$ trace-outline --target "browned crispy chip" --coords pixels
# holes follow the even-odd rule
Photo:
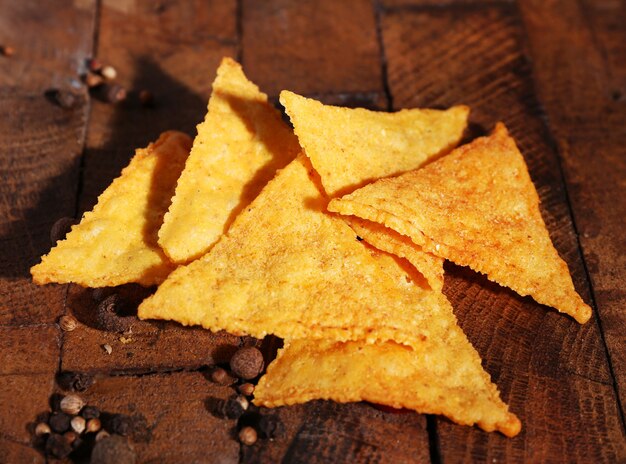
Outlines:
[[[300,149],[297,139],[291,130],[281,119],[279,112],[269,103],[265,94],[259,91],[258,87],[247,79],[238,63],[226,57],[218,69],[205,120],[198,127],[198,133],[194,141],[192,150],[176,188],[176,193],[159,234],[159,245],[174,262],[185,263],[197,258],[206,252],[227,229],[236,215],[256,197],[263,187],[275,174],[276,170],[284,166],[294,159]]]
[[[279,97],[292,121],[300,143],[320,177],[326,193],[331,197],[347,192],[374,180],[418,168],[433,159],[446,153],[458,144],[466,127],[469,108],[465,106],[457,106],[446,110],[416,109],[404,110],[394,113],[376,112],[360,108],[354,109],[324,105],[316,100],[306,98],[285,90]]]
[[[482,368],[480,358],[458,326],[452,324],[446,332],[437,337],[431,337],[409,347],[392,341],[370,344],[360,341],[339,342],[332,340],[295,340],[287,342],[256,387],[254,394],[256,405],[272,407],[302,403],[316,399],[332,400],[343,403],[363,400],[396,408],[409,408],[421,413],[442,414],[459,424],[468,425],[476,424],[487,431],[497,430],[510,437],[517,435],[522,427],[520,421],[500,398],[497,388]]]
[[[133,281],[147,286],[161,283],[175,267],[157,246],[157,234],[173,195],[177,179],[183,168],[191,147],[191,138],[179,132],[170,131],[162,134],[158,140],[144,149],[139,149],[130,163],[105,191],[100,196],[93,210],[84,214],[80,223],[42,259],[41,263],[30,269],[34,282],[38,284],[71,282],[90,287],[116,286]]]
[[[521,295],[531,295],[537,302],[550,306],[575,318],[580,324],[589,321],[591,310],[575,291],[566,263],[560,258],[551,241],[539,211],[539,199],[522,156],[504,125],[499,123],[491,136],[480,138],[420,170],[412,171],[395,178],[380,180],[329,204],[329,210],[346,215],[353,215],[382,224],[408,237],[429,252],[486,274],[488,278],[512,289]]]
[[[145,300],[139,308],[140,318],[171,319],[186,325],[199,324],[211,330],[225,330],[237,334],[249,334],[260,338],[270,333],[287,338],[332,338],[338,340],[363,339],[368,341],[393,339],[400,343],[410,343],[422,336],[429,336],[435,328],[418,324],[422,319],[448,311],[441,303],[437,292],[413,285],[411,274],[390,255],[369,250],[357,241],[356,235],[342,219],[324,212],[327,201],[311,178],[307,159],[302,155],[281,171],[246,210],[239,215],[225,236],[202,258],[173,272],[152,297]]]

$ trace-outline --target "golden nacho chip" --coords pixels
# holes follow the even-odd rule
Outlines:
[[[279,98],[291,120],[300,143],[320,177],[326,193],[332,197],[345,193],[374,180],[418,168],[431,160],[448,152],[458,144],[466,127],[469,108],[465,106],[457,106],[446,110],[416,109],[404,110],[394,113],[376,112],[360,108],[354,109],[324,105],[316,100],[306,98],[288,91],[283,91]]]
[[[523,157],[503,124],[499,123],[491,136],[479,138],[420,170],[412,171],[395,178],[380,180],[329,204],[329,210],[346,215],[353,215],[382,224],[410,238],[427,251],[485,274],[489,279],[508,287],[523,296],[530,295],[538,302],[552,307],[573,317],[580,323],[588,322],[592,311],[576,292],[566,264],[559,256],[550,239],[539,209],[539,199],[526,167]]]
[[[422,336],[427,336],[438,327],[417,324],[422,320],[447,311],[440,301],[438,293],[412,284],[412,276],[395,258],[380,252],[373,252],[358,242],[355,234],[342,219],[325,213],[327,200],[311,177],[314,173],[305,156],[300,156],[279,173],[245,211],[240,214],[225,235],[205,256],[173,272],[154,294],[140,305],[138,312],[141,318],[165,319],[174,320],[186,325],[199,324],[214,331],[225,330],[237,334],[248,334],[261,338],[270,333],[285,338],[318,338],[380,340],[394,339],[400,343],[409,343]],[[445,326],[451,322],[443,318],[440,323]]]
[[[429,286],[434,290],[441,291],[443,287],[444,281],[443,259],[430,253],[424,251],[409,238],[398,233],[380,224],[362,219],[354,216],[345,217],[345,218],[350,227],[357,233],[358,237],[378,249],[405,259],[417,269],[426,279]]]
[[[201,256],[219,239],[239,212],[257,196],[263,187],[275,174],[276,170],[283,167],[295,158],[300,149],[297,139],[291,130],[282,120],[279,112],[268,102],[267,95],[259,91],[258,87],[247,79],[238,63],[225,57],[218,70],[204,123],[198,124],[198,133],[183,173],[178,182],[176,193],[159,234],[159,243],[165,252],[175,263],[186,263]]]
[[[114,286],[134,282],[147,286],[161,283],[175,267],[167,258],[157,244],[157,234],[172,198],[178,177],[182,171],[191,148],[192,138],[180,132],[169,131],[162,134],[156,142],[143,149],[138,149],[130,163],[101,195],[92,211],[84,214],[80,223],[72,228],[65,240],[59,242],[31,271],[35,283],[75,283],[88,287]]]
[[[489,432],[497,430],[510,437],[517,435],[521,428],[521,423],[500,398],[498,390],[482,367],[480,358],[459,327],[453,324],[441,338],[431,337],[410,347],[390,341],[371,344],[360,341],[339,342],[331,340],[310,340],[306,339],[287,341],[258,383],[254,393],[254,404],[269,407],[298,404],[317,399],[332,400],[340,403],[366,401],[398,408],[406,408],[429,414],[442,414],[462,425],[476,425]]]

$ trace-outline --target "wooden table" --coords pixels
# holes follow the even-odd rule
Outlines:
[[[97,382],[83,394],[90,402],[112,412],[143,413],[152,429],[152,441],[135,445],[141,462],[498,462],[626,462],[624,411],[626,403],[626,223],[626,4],[618,0],[526,0],[515,3],[502,0],[323,0],[319,1],[257,0],[165,1],[121,0],[0,0],[0,43],[14,46],[16,54],[0,58],[0,360],[0,462],[44,462],[44,456],[32,448],[28,424],[48,408],[49,395],[59,391],[54,375],[61,371],[94,373]],[[232,391],[207,381],[205,366],[222,361],[242,341],[237,337],[163,323],[137,323],[132,343],[123,344],[117,335],[99,330],[92,324],[93,301],[89,290],[59,285],[35,287],[27,272],[50,247],[48,231],[58,217],[79,215],[93,206],[97,196],[128,161],[135,148],[144,146],[166,128],[190,132],[203,117],[216,65],[224,54],[240,59],[249,77],[275,99],[281,89],[289,89],[330,103],[390,110],[411,107],[446,107],[461,103],[470,105],[473,135],[489,130],[497,121],[504,121],[521,146],[542,201],[542,212],[556,247],[569,265],[578,291],[595,308],[593,320],[583,326],[460,267],[447,266],[446,290],[462,326],[509,405],[524,423],[521,434],[513,439],[454,424],[439,416],[385,413],[365,404],[340,405],[321,401],[278,410],[286,429],[282,436],[246,448],[231,437],[235,421],[215,419],[204,406],[208,397],[226,398]],[[90,96],[80,78],[89,56],[96,56],[118,69],[118,82],[132,91],[127,101],[115,106]],[[71,89],[77,100],[71,108],[62,108],[44,95],[50,89]],[[56,321],[62,314],[74,314],[81,323],[76,331],[61,333]],[[155,94],[154,108],[142,107],[136,95],[143,88]],[[106,342],[114,349],[110,356],[101,349]]]

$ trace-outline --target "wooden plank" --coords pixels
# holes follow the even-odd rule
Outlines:
[[[461,326],[483,358],[485,367],[501,390],[503,398],[520,417],[524,428],[516,439],[507,439],[497,434],[486,434],[475,428],[459,427],[438,418],[437,425],[440,455],[443,461],[469,462],[474,459],[526,461],[596,460],[602,462],[612,462],[626,455],[626,446],[619,418],[617,402],[604,347],[596,319],[583,326],[566,317],[506,290],[467,270],[451,266],[445,289],[452,302]],[[591,301],[556,157],[534,96],[528,65],[523,52],[516,9],[492,5],[481,9],[447,8],[389,12],[383,16],[383,36],[387,59],[389,86],[397,108],[421,106],[442,107],[463,103],[472,106],[471,120],[474,135],[488,130],[500,119],[507,124],[523,152],[542,201],[542,212],[556,247],[569,266],[577,288],[586,301]]]
[[[328,95],[344,95],[344,100],[352,100],[352,106],[380,106],[384,96],[380,62],[380,51],[376,33],[375,14],[370,0],[357,0],[348,2],[329,0],[314,2],[295,2],[287,0],[256,1],[244,0],[242,6],[242,36],[243,65],[250,77],[268,94],[275,98],[283,88],[319,98],[329,103],[341,103]]]
[[[92,42],[94,6],[82,5],[59,8],[58,2],[47,1],[38,3],[1,1],[0,25],[2,42],[16,47],[16,55],[0,59],[0,107],[5,110],[0,121],[0,175],[4,180],[0,186],[0,319],[0,325],[14,325],[52,323],[61,314],[65,288],[52,286],[38,288],[31,283],[29,269],[50,247],[49,233],[52,224],[59,216],[73,216],[78,175],[78,160],[82,149],[88,102],[81,87],[76,88],[79,67],[88,53]],[[55,87],[72,90],[76,96],[75,107],[64,109],[44,97],[44,90]]]
[[[223,56],[235,56],[237,48],[236,0],[157,5],[147,1],[127,3],[105,0],[100,15],[100,30],[97,54],[100,60],[115,67],[118,75],[116,82],[129,90],[129,98],[116,106],[94,98],[88,130],[79,203],[81,212],[91,209],[99,195],[128,163],[136,148],[145,146],[165,130],[178,129],[195,136],[195,126],[203,120],[216,68]],[[69,312],[79,320],[79,329],[65,336],[62,354],[63,370],[101,372],[141,372],[191,368],[223,361],[239,342],[239,337],[183,328],[179,325],[137,321],[133,326],[132,343],[120,342],[120,335],[100,330],[94,319],[97,304],[93,300],[89,291],[73,286],[69,296]],[[137,93],[145,89],[154,94],[154,106],[147,107],[140,104]],[[119,290],[136,307],[142,296]],[[108,356],[101,347],[109,343],[115,351]]]
[[[81,88],[79,74],[84,68],[85,59],[91,55],[95,16],[95,0],[60,1],[54,0],[42,0],[37,2],[0,0],[0,41],[2,45],[11,45],[15,50],[15,55],[9,58],[0,56],[0,88],[18,88],[20,93],[31,92],[39,95],[49,88]]]
[[[47,410],[58,364],[60,331],[53,323],[63,310],[66,287],[58,286],[36,287],[30,281],[29,269],[50,247],[50,228],[59,216],[74,216],[77,189],[79,160],[84,140],[88,101],[78,75],[92,47],[95,15],[95,1],[56,2],[51,0],[36,2],[20,2],[0,0],[0,43],[14,47],[16,54],[11,57],[0,57],[0,108],[4,109],[0,123],[0,226],[0,313],[2,366],[0,378],[0,459],[4,462],[44,462],[44,457],[32,447],[32,426],[38,414]],[[76,100],[71,108],[62,108],[44,95],[45,91],[54,88],[71,91]]]
[[[214,334],[199,327],[184,327],[179,324],[161,321],[141,321],[129,315],[131,333],[125,335],[104,330],[97,321],[98,303],[94,298],[92,290],[73,286],[68,296],[67,309],[76,319],[78,324],[75,330],[64,334],[61,369],[65,371],[99,373],[131,373],[168,371],[180,369],[196,369],[203,366],[229,362],[231,356],[239,346],[242,338],[223,332]],[[133,285],[126,285],[108,293],[116,293],[124,301],[125,311],[132,313],[150,291]],[[113,349],[109,355],[103,348],[106,343]]]
[[[239,444],[230,436],[236,421],[216,418],[207,409],[207,398],[228,398],[233,392],[232,388],[218,386],[212,383],[201,372],[178,372],[178,373],[141,376],[99,378],[96,384],[82,395],[87,403],[96,406],[102,411],[113,414],[143,415],[150,433],[145,440],[135,440],[133,444],[137,454],[137,462],[207,462],[236,463],[239,455]]]
[[[263,414],[277,414],[285,429],[284,433],[270,442],[264,440],[259,442],[255,446],[242,448],[242,463],[271,463],[275,462],[292,463],[317,463],[344,462],[347,458],[351,463],[387,462],[391,463],[406,462],[430,462],[425,420],[423,416],[409,412],[394,413],[382,411],[367,403],[339,404],[327,401],[314,401],[306,404],[269,410],[262,407]]]
[[[600,1],[583,3],[554,1],[546,2],[525,1],[520,4],[533,61],[537,90],[546,111],[562,160],[574,217],[580,235],[579,239],[593,288],[594,297],[621,399],[622,418],[626,407],[626,295],[623,284],[626,274],[626,236],[624,229],[626,202],[623,195],[626,176],[626,158],[624,154],[626,131],[626,32],[624,25],[626,6],[623,2]],[[546,17],[554,18],[549,25],[544,21]]]

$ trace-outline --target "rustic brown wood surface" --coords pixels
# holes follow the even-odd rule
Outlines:
[[[96,382],[82,394],[91,403],[109,412],[144,415],[151,434],[134,444],[139,462],[452,462],[626,462],[626,294],[621,283],[626,279],[626,3],[618,0],[533,0],[507,1],[431,0],[221,0],[180,2],[134,0],[0,1],[0,44],[15,47],[14,56],[0,56],[0,195],[0,456],[0,463],[46,462],[46,456],[33,446],[32,426],[39,414],[49,410],[50,395],[64,391],[58,381],[61,372],[89,373]],[[460,103],[471,105],[471,136],[486,132],[498,121],[505,121],[521,147],[542,201],[542,212],[555,245],[568,264],[579,292],[594,309],[594,318],[585,326],[498,286],[466,269],[448,265],[445,290],[464,329],[506,401],[523,422],[522,434],[513,439],[454,424],[440,417],[382,411],[370,405],[318,401],[274,411],[284,426],[276,438],[245,447],[234,440],[235,421],[215,418],[208,404],[233,392],[209,381],[207,366],[226,361],[239,345],[255,341],[167,323],[135,322],[131,343],[98,328],[94,318],[98,295],[76,286],[33,286],[27,270],[50,248],[49,230],[58,217],[82,215],[129,160],[135,148],[145,146],[167,128],[191,133],[204,115],[216,66],[223,55],[240,59],[248,76],[275,100],[284,87],[335,104],[393,110],[410,107],[446,107]],[[110,104],[88,91],[80,77],[91,55],[114,66],[129,96],[123,103]],[[73,332],[62,332],[56,322],[63,313],[75,316],[80,324]],[[146,292],[131,286],[114,290],[137,302]],[[71,96],[71,104],[61,108],[51,90]],[[154,105],[141,105],[140,90],[153,92]]]

